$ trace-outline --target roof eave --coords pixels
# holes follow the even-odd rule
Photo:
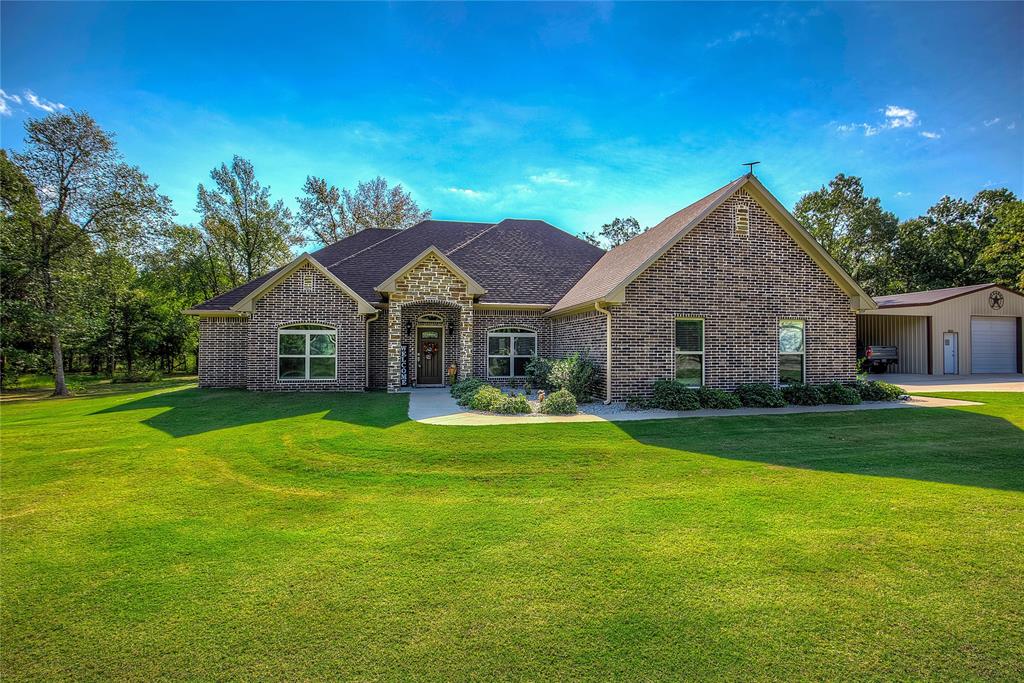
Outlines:
[[[448,268],[467,284],[467,293],[474,296],[482,296],[488,291],[478,283],[435,246],[433,244],[404,265],[378,286],[374,288],[380,294],[390,294],[397,291],[397,281],[406,273],[431,254],[435,255]]]
[[[275,286],[305,263],[308,263],[356,302],[358,314],[373,314],[377,309],[341,280],[310,254],[304,253],[292,261],[238,302],[231,306],[231,311],[252,313],[254,307],[254,303],[264,294]]]

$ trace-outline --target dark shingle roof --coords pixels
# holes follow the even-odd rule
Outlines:
[[[507,219],[496,224],[431,220],[423,221],[404,231],[367,230],[311,253],[312,257],[369,302],[383,302],[375,288],[430,246],[435,246],[487,290],[481,302],[553,304],[604,254],[602,250],[543,221],[535,220]],[[198,306],[194,310],[225,310],[239,301],[274,274],[275,271]]]

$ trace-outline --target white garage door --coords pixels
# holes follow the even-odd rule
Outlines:
[[[974,317],[971,321],[971,352],[973,373],[1016,373],[1016,318]]]

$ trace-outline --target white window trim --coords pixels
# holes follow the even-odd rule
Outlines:
[[[797,355],[801,356],[801,380],[798,384],[807,384],[806,356],[807,348],[807,329],[805,320],[797,318],[783,318],[779,320],[776,344],[777,360],[776,364],[777,376],[777,383],[782,385],[780,360],[782,355]],[[798,352],[782,352],[780,348],[781,332],[785,323],[795,323],[800,323],[802,334],[802,350]]]
[[[296,323],[292,326],[285,326],[278,329],[277,366],[277,381],[289,383],[296,382],[332,382],[337,380],[337,352],[338,346],[337,329],[326,325],[316,329],[298,329],[294,326],[307,325],[320,325],[320,323]],[[310,345],[309,335],[328,334],[334,336],[334,345],[335,353],[329,355],[309,353]],[[304,378],[281,378],[280,358],[304,358]],[[334,358],[334,371],[331,377],[310,378],[310,358]],[[280,338],[285,335],[305,336],[305,354],[281,354],[280,349]]]
[[[514,375],[515,358],[537,358],[538,347],[537,332],[528,328],[507,326],[489,331],[487,335],[486,360],[487,377],[499,379],[516,379],[525,378],[527,375]],[[509,354],[490,354],[490,341],[491,337],[511,337]],[[509,358],[510,375],[495,375],[490,372],[490,358]],[[515,338],[531,338],[534,342],[534,353],[529,355],[516,355],[515,350]],[[518,330],[515,332],[504,332],[500,330]]]
[[[678,357],[680,354],[685,355],[697,355],[701,356],[701,382],[698,388],[706,385],[706,324],[705,319],[698,317],[684,316],[682,317],[676,317],[673,321],[673,380],[677,380],[678,376]],[[701,351],[697,352],[691,351],[680,351],[677,345],[677,341],[675,337],[676,331],[676,323],[680,321],[699,321],[701,324]]]

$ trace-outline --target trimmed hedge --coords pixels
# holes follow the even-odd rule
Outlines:
[[[563,389],[554,392],[546,397],[545,401],[540,404],[539,412],[552,415],[570,415],[578,413],[578,408],[576,399],[570,391]]]
[[[770,384],[764,383],[751,383],[747,384],[742,384],[737,387],[735,393],[745,407],[761,407],[774,408],[786,406],[786,402],[781,391]]]
[[[524,414],[533,412],[526,397],[522,395],[504,395],[493,403],[491,411],[501,414]]]
[[[806,384],[791,384],[783,387],[782,392],[784,398],[789,404],[807,406],[814,406],[823,404],[825,402],[823,394],[819,387]]]
[[[733,394],[725,391],[708,387],[702,387],[696,390],[697,397],[700,407],[706,409],[733,409],[741,407],[741,402],[739,398]]]
[[[823,385],[820,388],[824,403],[840,405],[856,405],[861,403],[861,397],[857,391],[838,382],[835,382]]]
[[[476,378],[468,378],[451,385],[450,392],[452,396],[460,406],[466,406],[474,393],[482,387],[486,386],[486,382]]]
[[[850,385],[850,388],[857,392],[862,401],[896,401],[901,400],[905,393],[901,387],[882,381],[859,381]]]
[[[675,380],[659,380],[654,383],[653,398],[653,405],[658,408],[666,410],[696,410],[701,407],[698,397],[698,392]]]
[[[504,395],[498,388],[488,385],[479,388],[472,394],[468,401],[468,405],[471,409],[485,411],[491,411],[498,402],[502,399]]]

